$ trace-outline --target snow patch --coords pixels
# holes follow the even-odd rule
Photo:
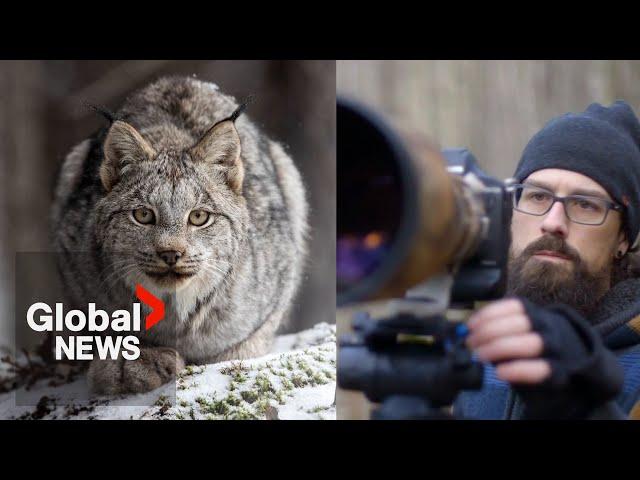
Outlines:
[[[29,419],[335,419],[336,355],[336,326],[322,322],[307,331],[277,337],[271,353],[259,358],[199,366],[189,366],[179,374],[177,380],[148,393],[121,397],[89,397],[86,377],[82,374],[69,383],[51,387],[46,380],[40,380],[27,390],[24,386],[15,391],[0,394],[0,419],[14,418]],[[28,397],[30,406],[16,406],[17,393],[23,405]],[[79,398],[91,398],[88,402],[75,402]]]

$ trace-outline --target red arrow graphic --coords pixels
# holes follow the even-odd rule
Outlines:
[[[148,330],[165,317],[165,307],[164,302],[156,297],[139,284],[136,284],[136,296],[144,303],[152,308],[152,312],[145,317],[145,329]]]

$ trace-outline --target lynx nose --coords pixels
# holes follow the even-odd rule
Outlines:
[[[164,251],[158,252],[158,253],[160,257],[167,265],[172,266],[176,264],[178,260],[182,255],[182,253],[177,251],[169,250],[168,251]]]

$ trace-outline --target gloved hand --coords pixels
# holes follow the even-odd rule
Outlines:
[[[473,314],[468,324],[471,332],[467,342],[482,360],[496,364],[496,372],[498,377],[510,383],[525,405],[524,418],[586,418],[591,411],[613,398],[621,391],[623,380],[623,371],[616,358],[604,345],[600,336],[576,311],[564,305],[540,307],[525,299],[509,299],[493,303]]]

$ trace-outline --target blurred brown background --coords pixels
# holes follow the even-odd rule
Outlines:
[[[420,131],[442,147],[467,147],[473,152],[483,168],[493,175],[502,178],[512,175],[518,159],[528,140],[551,118],[570,111],[583,111],[591,102],[610,103],[619,99],[628,101],[636,112],[640,114],[640,61],[523,61],[480,61],[397,61],[337,61],[337,93],[359,99],[382,112],[401,128]]]
[[[311,237],[309,267],[290,324],[284,331],[299,331],[321,321],[334,322],[335,283],[335,61],[122,61],[0,61],[0,246],[0,346],[13,346],[13,286],[14,252],[49,251],[47,222],[56,172],[69,149],[104,124],[104,120],[83,106],[83,100],[115,110],[130,92],[164,75],[195,75],[200,79],[216,83],[222,90],[240,100],[252,94],[257,98],[246,113],[271,137],[286,144],[306,183],[311,209]]]
[[[474,153],[482,168],[492,175],[503,179],[511,176],[527,142],[546,122],[563,113],[583,111],[592,101],[607,104],[619,99],[626,100],[640,115],[640,61],[479,61],[337,61],[337,94],[357,99],[381,113],[395,127],[405,132],[419,132],[440,147],[467,147]],[[368,405],[358,393],[338,391],[338,418],[368,418]],[[352,314],[359,310],[369,310],[374,317],[386,313],[385,303],[369,303],[340,308],[337,313],[338,334],[348,331]]]

